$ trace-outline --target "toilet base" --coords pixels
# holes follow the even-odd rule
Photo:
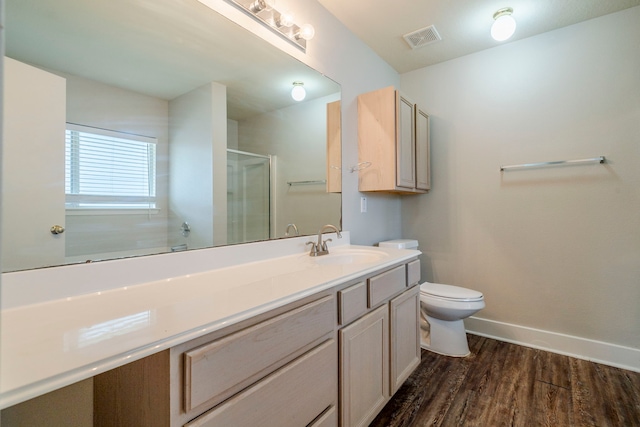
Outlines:
[[[421,321],[427,321],[429,325],[427,328],[429,331],[428,336],[422,336],[421,341],[421,347],[427,350],[443,355],[455,357],[464,357],[470,354],[463,320],[445,321],[423,314]],[[422,327],[423,331],[426,328]]]

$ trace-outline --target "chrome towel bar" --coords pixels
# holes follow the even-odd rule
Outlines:
[[[606,160],[604,156],[599,156],[599,157],[584,159],[543,162],[514,165],[501,166],[499,171],[515,170],[529,168],[533,168],[550,166],[561,165],[571,165],[589,163],[605,163]]]
[[[326,180],[311,180],[307,181],[291,181],[287,182],[288,186],[303,185],[317,185],[326,184]]]

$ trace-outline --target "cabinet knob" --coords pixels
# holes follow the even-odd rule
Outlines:
[[[65,228],[59,225],[55,225],[51,227],[50,232],[55,235],[61,234],[64,233],[65,229]]]

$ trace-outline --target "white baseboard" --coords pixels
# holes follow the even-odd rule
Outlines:
[[[466,331],[472,334],[560,354],[632,371],[640,372],[640,349],[637,349],[599,341],[506,323],[473,317],[464,320]]]

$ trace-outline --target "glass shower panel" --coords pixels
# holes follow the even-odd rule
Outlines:
[[[270,224],[271,164],[270,157],[244,152],[232,150],[227,150],[227,206],[228,224],[227,236],[229,244],[265,240],[270,238]]]

